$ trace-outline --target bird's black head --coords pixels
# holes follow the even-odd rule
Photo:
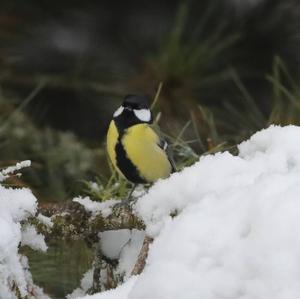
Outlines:
[[[149,108],[148,99],[147,97],[139,95],[126,95],[121,106],[117,109],[113,115],[113,119],[114,119],[117,126],[121,131],[127,128],[136,124],[145,123],[152,123],[152,114]]]
[[[134,109],[149,109],[148,99],[146,96],[136,95],[126,95],[124,98],[122,106]]]

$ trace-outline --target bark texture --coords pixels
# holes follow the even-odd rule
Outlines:
[[[43,233],[47,238],[72,239],[83,239],[92,243],[98,240],[98,233],[103,231],[123,229],[136,229],[143,230],[145,227],[142,221],[136,217],[128,206],[121,206],[120,208],[113,210],[112,214],[107,217],[103,217],[101,213],[94,216],[89,212],[86,211],[83,206],[76,202],[70,201],[60,203],[51,203],[39,207],[39,212],[46,216],[51,217],[53,224],[52,229],[40,223],[36,224],[39,231]]]

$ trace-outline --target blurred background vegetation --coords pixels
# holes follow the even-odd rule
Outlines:
[[[32,159],[33,168],[25,174],[25,180],[43,200],[63,200],[78,192],[77,181],[90,179],[98,175],[109,175],[103,144],[108,123],[113,111],[119,104],[126,93],[143,93],[153,99],[161,81],[163,86],[155,108],[156,113],[161,112],[159,123],[165,133],[175,139],[179,136],[198,155],[221,144],[218,149],[238,143],[255,131],[273,123],[299,123],[300,7],[298,0],[254,0],[156,1],[128,1],[121,3],[106,1],[33,1],[9,0],[2,3],[0,18],[0,92],[0,143],[1,163],[5,165],[15,160]]]
[[[110,174],[104,147],[106,129],[112,114],[126,93],[143,93],[154,99],[158,87],[162,86],[159,96],[154,108],[161,129],[173,144],[179,168],[190,164],[204,153],[227,149],[234,151],[234,145],[242,141],[254,132],[271,124],[300,124],[300,0],[209,0],[125,1],[121,2],[88,0],[84,1],[72,0],[51,1],[41,0],[3,0],[1,4],[0,25],[0,142],[1,166],[9,165],[18,160],[31,159],[34,166],[25,172],[22,180],[15,178],[14,185],[29,185],[41,201],[54,201],[65,200],[85,189],[87,185],[79,182],[93,180],[97,177],[108,178]],[[102,179],[115,189],[115,180]]]

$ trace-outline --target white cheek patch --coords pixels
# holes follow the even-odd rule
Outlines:
[[[122,113],[124,109],[124,108],[125,107],[121,106],[114,112],[113,117],[117,117],[122,114]]]
[[[136,117],[140,120],[144,122],[149,122],[151,119],[151,113],[149,109],[135,109],[133,110]]]

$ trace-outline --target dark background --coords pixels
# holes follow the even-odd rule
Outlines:
[[[153,100],[160,82],[164,85],[154,111],[162,113],[160,125],[165,132],[177,136],[189,119],[194,123],[185,132],[185,139],[201,138],[201,142],[190,145],[200,155],[212,146],[225,143],[231,145],[238,143],[254,132],[273,123],[286,124],[299,122],[299,94],[300,6],[297,0],[257,0],[249,1],[229,0],[177,1],[50,1],[2,1],[0,17],[0,119],[2,126],[0,133],[0,152],[3,165],[22,159],[31,159],[34,167],[25,174],[25,182],[44,198],[64,199],[79,191],[72,189],[75,181],[90,178],[103,174],[108,175],[103,141],[111,115],[127,93],[141,93]]]
[[[116,107],[125,93],[136,90],[142,92],[142,88],[129,86],[131,80],[139,76],[139,71],[148,56],[159,48],[164,37],[170,29],[178,6],[177,1],[161,2],[156,2],[131,1],[124,3],[105,1],[14,1],[5,5],[0,20],[2,24],[1,35],[1,45],[2,87],[16,93],[23,98],[38,84],[39,80],[46,79],[48,83],[36,98],[31,102],[27,110],[39,125],[49,125],[57,129],[66,130],[71,130],[82,137],[96,140],[102,137],[105,132],[105,125],[109,120],[111,111]],[[154,91],[158,82],[157,78],[153,78],[153,82],[149,82]]]

